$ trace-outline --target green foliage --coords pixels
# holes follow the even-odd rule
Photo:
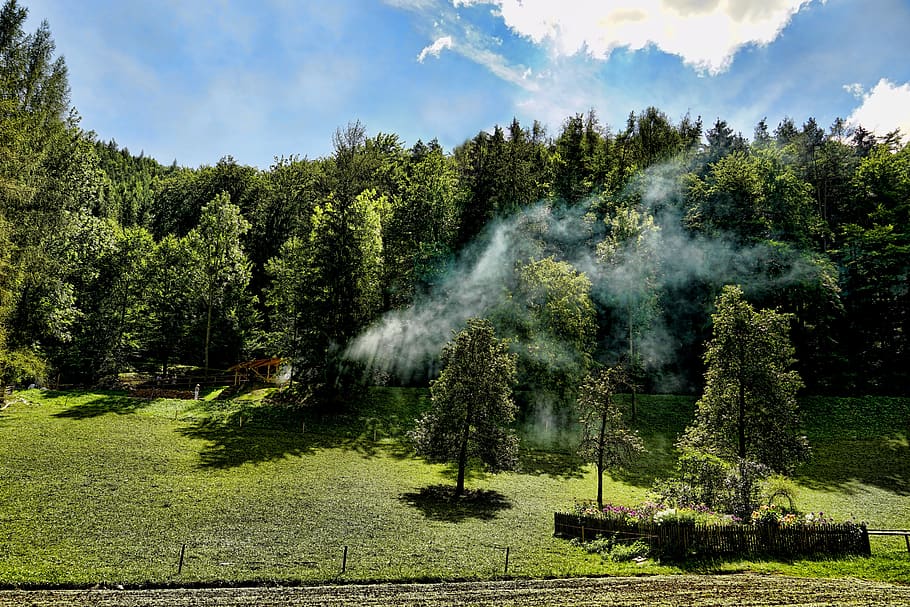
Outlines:
[[[729,461],[751,460],[779,471],[790,471],[808,456],[808,446],[800,431],[796,392],[801,386],[800,376],[789,368],[792,363],[793,348],[789,341],[789,317],[771,310],[754,311],[738,287],[726,286],[716,301],[716,311],[713,315],[713,335],[706,352],[705,390],[697,405],[695,423],[689,427],[681,441],[681,445],[706,451]]]
[[[507,305],[497,313],[496,323],[513,342],[513,349],[518,355],[519,382],[530,394],[532,406],[543,407],[555,414],[566,411],[572,404],[577,389],[591,366],[596,334],[596,317],[591,295],[591,283],[586,275],[578,271],[568,263],[548,257],[521,265],[517,270],[517,285]]]
[[[579,542],[573,539],[590,554],[599,554],[605,561],[616,562],[628,562],[633,560],[646,558],[649,553],[649,547],[643,540],[636,540],[632,542],[619,542],[614,535],[613,537],[602,537],[586,542]]]
[[[187,251],[190,256],[191,279],[194,289],[205,310],[204,369],[210,369],[209,359],[213,322],[217,322],[215,311],[223,320],[235,315],[239,311],[246,312],[243,300],[249,297],[247,287],[250,276],[250,265],[239,241],[249,228],[249,224],[242,216],[239,207],[232,204],[228,194],[224,191],[203,207],[198,224],[187,236]]]
[[[475,456],[492,470],[506,470],[514,468],[517,463],[517,438],[509,426],[514,419],[517,410],[511,396],[516,373],[516,356],[509,353],[508,343],[495,337],[492,324],[488,320],[470,319],[466,326],[444,349],[441,356],[443,368],[439,377],[431,385],[433,407],[419,422],[413,436],[417,452],[435,461],[452,461],[457,463],[458,471],[455,494],[459,497],[464,491],[465,474],[469,457]]]
[[[0,342],[0,386],[15,384],[35,383],[42,384],[47,380],[47,362],[33,350],[21,349],[9,351],[4,349]]]

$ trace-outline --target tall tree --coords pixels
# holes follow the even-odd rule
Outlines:
[[[606,218],[607,233],[596,249],[598,260],[603,264],[609,276],[609,295],[606,299],[614,306],[616,316],[626,320],[627,371],[635,380],[640,379],[647,362],[642,357],[639,342],[659,314],[659,302],[658,281],[660,270],[658,253],[660,229],[650,214],[640,212],[629,202],[616,204]],[[633,392],[632,407],[632,419],[636,414],[636,380],[629,384]]]
[[[318,341],[318,327],[321,321],[317,316],[318,302],[317,283],[314,279],[315,262],[311,259],[312,252],[307,241],[292,236],[282,245],[278,255],[269,260],[266,265],[266,272],[270,279],[269,286],[266,291],[266,303],[271,315],[272,336],[271,341],[279,354],[291,360],[291,379],[299,378],[317,357]]]
[[[470,457],[475,456],[492,469],[511,469],[517,462],[517,438],[508,425],[514,420],[516,409],[512,397],[516,369],[515,355],[510,354],[507,342],[496,338],[492,324],[488,320],[470,319],[464,329],[444,348],[441,356],[443,368],[439,377],[431,385],[432,409],[418,423],[414,436],[417,452],[433,460],[455,462],[458,468],[455,495],[460,497],[464,492],[465,472]]]
[[[248,285],[250,273],[250,265],[239,241],[249,227],[249,223],[241,216],[239,208],[231,203],[229,195],[223,191],[203,208],[198,224],[187,237],[195,265],[199,295],[205,307],[204,369],[209,369],[213,316],[216,309],[224,303],[231,290],[244,291]]]
[[[729,461],[753,461],[780,472],[788,472],[808,457],[808,447],[805,437],[801,436],[796,394],[802,383],[798,373],[790,369],[794,351],[789,339],[789,317],[772,310],[756,310],[746,301],[740,287],[727,285],[715,301],[716,310],[713,316],[713,335],[705,354],[705,390],[696,405],[695,421],[687,429],[681,441],[682,445],[705,451]]]
[[[161,364],[161,374],[167,375],[171,364],[177,356],[184,353],[191,327],[193,302],[198,288],[192,255],[186,238],[181,239],[171,234],[155,243],[144,277],[148,314],[145,320],[142,341],[146,350]]]

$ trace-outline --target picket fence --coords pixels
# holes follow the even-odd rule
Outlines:
[[[625,542],[641,540],[647,543],[653,555],[666,558],[677,559],[692,555],[703,556],[771,556],[784,558],[819,555],[871,555],[868,530],[864,524],[824,524],[781,526],[770,524],[750,525],[746,524],[700,525],[692,522],[664,521],[660,523],[635,523],[608,517],[588,516],[556,512],[554,518],[555,534],[562,537],[579,538],[583,541],[609,536]]]

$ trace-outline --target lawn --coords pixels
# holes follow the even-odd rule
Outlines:
[[[855,576],[888,581],[910,580],[910,560],[902,541],[873,540],[873,558],[792,562],[702,562],[678,565],[610,563],[552,535],[552,513],[594,494],[593,471],[566,451],[525,450],[520,471],[493,475],[474,471],[467,480],[473,496],[453,507],[444,490],[455,481],[451,467],[428,464],[414,457],[404,437],[415,416],[426,407],[426,392],[414,389],[373,389],[355,413],[322,418],[266,408],[254,396],[228,401],[139,400],[117,393],[24,391],[0,416],[0,585],[184,584],[225,582],[486,579],[504,575],[508,547],[508,576],[633,575],[687,571],[761,571],[816,576]],[[870,526],[910,528],[910,468],[907,443],[910,399],[807,399],[807,431],[815,449],[813,460],[799,471],[798,508],[869,521]],[[638,423],[649,451],[634,469],[605,480],[605,494],[612,502],[632,504],[644,498],[653,480],[673,468],[673,441],[691,415],[693,398],[655,396],[641,398]],[[179,557],[185,544],[184,563],[178,575]]]

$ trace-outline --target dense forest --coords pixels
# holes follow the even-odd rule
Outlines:
[[[787,118],[772,127],[763,119],[748,138],[719,118],[707,123],[687,115],[675,121],[653,106],[630,113],[625,125],[603,125],[594,109],[567,118],[557,133],[518,121],[471,136],[449,153],[435,141],[408,144],[392,133],[369,134],[357,120],[335,131],[333,154],[325,158],[281,157],[267,171],[239,164],[230,156],[198,169],[165,164],[96,138],[69,104],[66,68],[46,23],[33,32],[24,31],[25,9],[7,0],[0,15],[0,383],[43,381],[98,384],[134,369],[166,374],[178,363],[218,369],[255,357],[280,356],[290,360],[294,383],[301,393],[328,398],[363,382],[422,384],[435,374],[442,345],[473,316],[488,318],[517,354],[521,401],[566,401],[593,365],[625,362],[644,391],[700,391],[713,303],[725,284],[739,284],[752,304],[788,313],[799,372],[811,394],[909,394],[908,319],[910,308],[910,148],[896,132],[882,137],[839,120],[829,127]]]

